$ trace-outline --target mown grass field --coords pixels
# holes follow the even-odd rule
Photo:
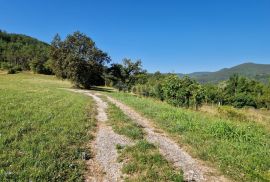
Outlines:
[[[85,144],[92,138],[88,131],[93,131],[95,127],[93,104],[89,97],[71,92],[64,89],[72,87],[69,82],[59,80],[51,76],[39,75],[34,75],[30,73],[21,73],[13,75],[0,74],[0,181],[82,181],[85,165],[82,156],[83,152],[89,153],[89,149]]]
[[[270,181],[270,134],[263,124],[251,121],[246,121],[223,117],[217,117],[213,115],[203,113],[175,107],[162,102],[147,98],[143,98],[124,93],[110,92],[112,93],[106,93],[115,98],[132,107],[136,110],[152,120],[156,125],[168,133],[182,146],[194,156],[199,158],[219,169],[225,174],[238,181]]]

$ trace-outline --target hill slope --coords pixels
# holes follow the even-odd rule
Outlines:
[[[32,37],[20,34],[9,33],[0,30],[0,66],[4,64],[12,65],[13,66],[17,66],[24,70],[29,70],[30,68],[30,62],[35,59],[41,60],[39,61],[41,62],[45,62],[48,58],[49,44],[43,42],[36,39]]]
[[[225,68],[215,72],[196,72],[188,74],[187,75],[193,78],[202,83],[216,83],[220,81],[226,80],[231,76],[234,74],[238,74],[246,77],[258,80],[263,82],[267,82],[269,80],[270,76],[270,64],[261,64],[249,63],[245,63],[229,68]]]

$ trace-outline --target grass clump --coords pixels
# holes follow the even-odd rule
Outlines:
[[[144,135],[144,134],[143,130],[141,126],[137,124],[133,121],[120,110],[119,108],[112,104],[109,104],[108,112],[109,114],[109,122],[115,132],[119,134],[124,135],[132,139],[142,139]]]
[[[127,147],[120,152],[119,160],[128,161],[123,167],[122,171],[129,176],[124,180],[128,182],[147,181],[183,181],[183,177],[181,172],[176,172],[173,168],[165,159],[159,152],[157,148],[152,144],[144,140],[139,140],[135,145]]]
[[[238,181],[270,181],[270,175],[269,171],[270,167],[270,135],[267,129],[260,124],[259,123],[234,119],[226,118],[221,118],[216,116],[206,115],[202,113],[174,107],[168,104],[148,98],[141,98],[124,93],[108,93],[112,96],[126,104],[132,107],[136,110],[152,120],[156,125],[169,133],[181,144],[185,145],[191,154],[204,160],[209,161],[223,172],[223,174],[231,176],[234,179]]]
[[[82,155],[90,152],[86,145],[92,137],[88,132],[94,130],[95,126],[93,103],[88,97],[65,90],[65,88],[70,88],[71,84],[65,81],[61,81],[51,76],[40,75],[27,73],[20,73],[15,75],[0,75],[0,82],[0,153],[0,181],[83,181],[83,175],[85,168],[85,163]]]
[[[243,113],[237,109],[230,106],[219,106],[217,109],[218,113],[225,117],[227,117],[229,119],[235,119],[239,121],[247,121],[249,119],[246,114]]]

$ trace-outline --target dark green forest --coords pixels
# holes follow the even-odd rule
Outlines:
[[[49,53],[50,45],[46,43],[40,41],[34,38],[25,35],[8,33],[0,30],[0,66],[1,68],[9,70],[10,73],[14,73],[18,71],[27,70],[31,70],[36,73],[52,74],[49,64],[48,59],[49,61]]]
[[[243,107],[264,108],[270,109],[270,84],[268,74],[258,74],[262,69],[267,72],[269,65],[261,67],[255,64],[245,64],[246,70],[241,65],[230,70],[235,70],[240,69],[249,75],[240,75],[233,71],[225,69],[220,71],[224,77],[223,81],[202,84],[187,75],[181,77],[176,74],[163,74],[159,72],[153,73],[149,73],[143,69],[141,61],[124,58],[122,64],[109,64],[111,59],[107,53],[98,48],[94,41],[86,35],[78,31],[68,35],[65,39],[61,39],[58,34],[54,37],[50,45],[31,37],[25,35],[8,33],[4,31],[0,31],[0,65],[1,69],[8,70],[8,73],[16,73],[20,71],[33,71],[34,73],[49,74],[53,74],[62,79],[68,79],[77,87],[90,89],[92,86],[103,85],[117,88],[119,91],[132,92],[138,95],[155,98],[178,107],[183,107],[197,109],[203,104],[230,105],[239,108]],[[203,78],[210,74],[208,73],[195,74],[197,79],[201,76]],[[255,78],[261,76],[264,80],[262,83]]]

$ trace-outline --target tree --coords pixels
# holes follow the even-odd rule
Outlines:
[[[58,34],[54,38],[51,44],[51,50],[50,55],[52,60],[52,64],[53,70],[57,77],[65,79],[70,79],[75,85],[77,87],[89,88],[94,85],[99,85],[104,83],[103,72],[104,68],[104,64],[110,62],[110,57],[105,53],[96,47],[95,42],[84,34],[75,31],[72,35],[68,35],[66,39],[63,42]]]
[[[198,110],[199,106],[201,106],[204,100],[205,96],[205,91],[203,87],[201,85],[194,81],[190,86],[191,92],[191,94],[192,102],[191,102],[195,110]]]
[[[204,97],[204,89],[200,84],[193,80],[188,77],[184,77],[183,79],[179,78],[179,76],[175,75],[168,75],[164,82],[163,87],[164,97],[167,102],[173,105],[178,106],[183,106],[187,108],[191,107],[192,105],[196,110],[203,103]]]
[[[269,109],[270,109],[270,80],[268,84],[268,85],[264,87],[262,99],[265,104],[266,108]]]
[[[130,59],[124,58],[122,64],[112,64],[112,65],[109,69],[108,67],[107,73],[106,75],[107,79],[111,80],[112,85],[116,87],[120,90],[126,90],[130,91],[133,85],[134,86],[135,85],[137,81],[141,80],[141,81],[145,79],[143,75],[147,72],[146,71],[142,69],[142,65],[140,60],[134,61],[134,62]]]

